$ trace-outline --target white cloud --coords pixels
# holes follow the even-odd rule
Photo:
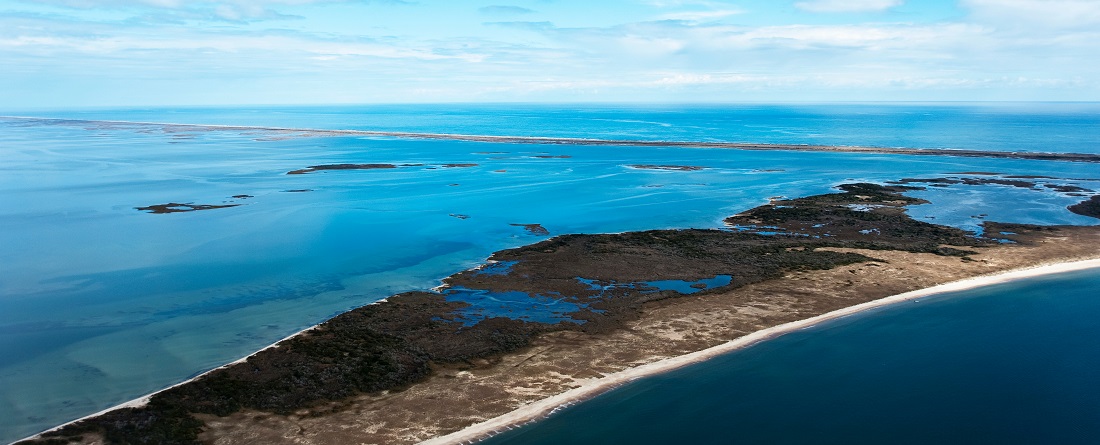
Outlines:
[[[518,15],[534,13],[535,11],[528,8],[511,5],[490,5],[478,9],[479,12],[492,15]]]
[[[745,11],[732,9],[722,9],[724,10],[701,11],[691,11],[672,13],[667,13],[660,16],[659,19],[664,20],[669,20],[690,21],[694,22],[711,20],[715,20],[743,13]]]
[[[372,3],[372,0],[226,0],[200,1],[170,0],[20,0],[25,3],[46,5],[81,10],[120,10],[138,12],[157,11],[156,17],[178,20],[205,20],[243,22],[262,20],[297,18],[277,12],[274,7],[329,3]],[[373,3],[409,3],[404,0],[374,0]],[[163,16],[168,12],[171,16]]]
[[[716,8],[724,6],[728,6],[714,1],[704,0],[651,0],[649,1],[645,1],[644,3],[657,8],[666,8],[683,7],[687,6],[692,7],[700,6],[703,7]]]
[[[611,59],[624,59],[637,55],[682,55],[709,65],[727,63],[751,55],[756,63],[790,64],[809,55],[823,56],[871,57],[913,59],[918,53],[923,58],[940,59],[972,49],[983,49],[990,39],[990,29],[978,25],[956,24],[909,25],[903,24],[859,25],[790,25],[750,27],[719,24],[694,24],[683,22],[646,22],[607,28],[562,28],[546,27],[538,29],[566,47],[584,48],[586,52]]]
[[[412,41],[348,35],[317,34],[287,30],[268,30],[256,31],[232,30],[222,27],[207,29],[172,24],[119,26],[115,23],[63,21],[50,17],[0,15],[0,64],[11,65],[5,58],[21,55],[37,58],[57,59],[58,63],[70,59],[125,60],[129,63],[142,64],[159,71],[176,66],[186,69],[190,60],[227,58],[231,65],[249,68],[249,63],[261,60],[274,68],[280,59],[341,60],[366,58],[417,61],[451,61],[459,63],[480,63],[489,56],[476,47],[468,48],[453,42]],[[259,65],[251,65],[251,69],[262,69]]]
[[[795,6],[803,10],[814,12],[834,13],[845,12],[880,12],[902,5],[904,0],[809,0],[795,3]]]
[[[462,53],[450,55],[440,54],[428,48],[410,48],[369,42],[325,41],[284,36],[260,35],[255,36],[241,35],[236,36],[219,35],[203,37],[194,36],[184,39],[151,39],[142,37],[114,36],[101,38],[28,36],[5,38],[0,37],[0,48],[13,48],[18,47],[46,54],[61,51],[72,51],[88,55],[106,55],[142,51],[159,51],[174,52],[177,56],[184,52],[217,52],[225,54],[244,54],[262,52],[273,54],[299,54],[316,57],[320,60],[332,60],[342,57],[372,57],[398,59],[442,60],[446,59],[470,62],[479,62],[485,59],[484,55],[473,53]]]
[[[263,8],[280,5],[299,5],[323,3],[338,3],[353,2],[357,0],[232,0],[210,1],[159,0],[21,0],[25,3],[53,5],[81,9],[110,9],[140,7],[150,7],[176,9],[203,4],[210,5],[223,5],[227,4],[251,7]],[[406,3],[400,0],[388,0],[387,3]]]
[[[1037,26],[1060,28],[1073,28],[1087,26],[1100,25],[1100,1],[1096,0],[963,0],[962,4],[971,10],[978,19],[1006,25]]]
[[[1100,98],[1100,64],[1093,61],[1100,27],[1086,25],[1100,19],[1100,0],[960,0],[971,16],[953,21],[895,23],[828,20],[828,24],[805,24],[806,14],[794,13],[791,20],[752,25],[755,15],[737,16],[736,23],[720,20],[741,12],[729,2],[658,0],[660,8],[633,12],[629,23],[583,19],[572,23],[605,23],[583,27],[563,27],[547,21],[497,22],[489,26],[466,26],[459,20],[481,23],[478,7],[460,7],[453,27],[440,26],[440,21],[402,22],[402,27],[348,27],[337,30],[308,18],[279,29],[263,25],[196,26],[192,20],[251,21],[291,5],[320,0],[204,0],[40,0],[58,4],[113,9],[108,15],[40,8],[38,13],[0,13],[0,84],[52,85],[61,88],[86,78],[125,85],[114,94],[126,94],[133,83],[133,102],[141,101],[139,85],[159,95],[164,86],[201,84],[233,101],[248,102],[258,97],[270,101],[320,100],[361,101],[385,97],[398,102],[414,96],[430,100],[614,100],[677,98],[681,100],[738,100],[738,93],[751,92],[761,99],[812,96],[825,100],[848,100],[853,98],[924,99],[964,97],[939,91],[982,91],[995,100],[1001,91],[1033,91],[1036,98]],[[888,7],[901,1],[845,1],[848,8]],[[549,18],[566,21],[548,2],[538,7]],[[371,8],[382,14],[408,14],[408,8]],[[156,24],[141,17],[160,14],[178,19]],[[260,84],[247,94],[222,85]],[[1042,32],[1030,29],[1029,22],[1046,21]],[[805,0],[800,3],[821,6],[831,2]],[[309,16],[309,10],[294,8],[294,12]],[[494,8],[480,13],[508,13]],[[205,14],[215,18],[188,19]]]

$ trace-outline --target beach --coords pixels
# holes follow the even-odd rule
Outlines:
[[[1100,256],[1086,256],[1028,264],[1031,259],[1058,256],[1032,251],[1024,261],[1012,261],[1002,257],[995,269],[1008,269],[933,285],[845,307],[821,314],[764,328],[704,349],[667,357],[653,354],[631,362],[642,364],[586,378],[573,379],[567,390],[539,399],[532,398],[530,392],[520,399],[515,409],[457,430],[421,441],[429,432],[438,431],[443,415],[414,420],[411,414],[424,408],[423,401],[415,401],[428,393],[455,394],[458,373],[444,374],[443,379],[435,378],[421,384],[429,387],[357,400],[358,404],[375,404],[382,402],[386,409],[409,410],[408,423],[400,428],[408,435],[395,435],[371,443],[387,443],[391,440],[429,445],[474,443],[519,426],[544,419],[558,410],[584,401],[637,379],[670,371],[701,362],[795,331],[833,320],[880,308],[936,295],[1047,275],[1100,268]],[[275,422],[251,422],[243,412],[225,419],[206,418],[215,431],[237,431],[222,437],[205,437],[210,443],[243,443],[256,439],[277,443],[282,441],[271,434],[277,425],[296,424],[301,428],[339,430],[345,433],[337,436],[322,435],[305,443],[327,443],[334,438],[347,439],[346,434],[361,436],[345,422],[364,428],[358,432],[383,429],[375,427],[379,419],[349,419],[344,415],[321,416],[311,420],[306,416],[288,416]],[[481,405],[452,405],[434,397],[426,396],[453,414],[457,406],[465,406],[468,411],[479,412],[500,409],[499,400],[483,400]],[[508,372],[533,357],[528,353],[503,358],[495,365],[498,371]],[[86,417],[92,418],[114,410],[146,406],[153,394],[151,394]],[[503,379],[523,389],[525,383],[514,380],[517,376],[501,375],[480,375],[483,385],[493,385]],[[648,320],[643,319],[635,329],[652,329],[655,323],[676,323],[676,319]],[[687,315],[675,302],[655,309],[657,313],[673,311],[680,317]],[[774,286],[764,283],[756,289],[741,289],[756,294],[774,292]],[[826,277],[790,276],[788,280],[820,280]],[[597,339],[585,347],[598,349],[605,346]],[[909,276],[923,281],[935,283],[936,278]],[[245,362],[253,354],[217,369]],[[172,387],[183,385],[202,377],[208,372]],[[548,356],[542,361],[556,361],[563,358]],[[573,369],[572,375],[583,375],[583,370]],[[1100,240],[1100,236],[1094,233],[1086,236]],[[244,429],[236,421],[252,427]],[[238,434],[247,432],[247,440]],[[298,336],[315,326],[293,335]],[[265,349],[277,347],[278,342]],[[371,410],[378,415],[382,410]],[[606,370],[611,364],[603,363]]]
[[[1092,246],[1100,237],[1095,227],[1060,229],[1060,236],[1030,247],[1008,246],[986,248],[971,261],[905,252],[867,252],[887,262],[888,266],[861,265],[857,267],[793,273],[777,279],[703,297],[662,300],[646,305],[641,316],[622,330],[606,334],[589,335],[573,332],[557,332],[541,336],[520,352],[461,365],[439,366],[431,378],[402,390],[355,397],[343,402],[281,416],[247,410],[227,417],[201,416],[208,429],[199,437],[205,442],[222,444],[263,442],[328,443],[356,440],[368,443],[460,443],[479,439],[520,424],[537,420],[563,405],[574,404],[637,378],[674,369],[822,322],[926,296],[1041,275],[1100,266]]]
[[[860,304],[802,320],[791,322],[761,330],[729,342],[703,350],[655,362],[607,375],[601,378],[552,397],[531,403],[509,413],[471,426],[454,433],[420,442],[425,445],[441,445],[474,443],[504,431],[548,417],[561,408],[576,404],[637,379],[681,368],[692,364],[704,362],[717,356],[736,351],[790,332],[806,328],[828,321],[857,314],[866,311],[944,293],[955,292],[1046,275],[1100,268],[1100,258],[1094,258],[1028,267],[975,277],[908,292]]]

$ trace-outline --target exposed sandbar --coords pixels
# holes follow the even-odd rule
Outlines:
[[[60,125],[153,127],[169,133],[184,131],[255,131],[275,133],[285,138],[300,137],[366,136],[499,143],[561,145],[682,147],[687,148],[710,148],[752,150],[773,150],[819,152],[841,152],[881,154],[926,155],[1085,162],[1100,162],[1100,154],[1079,153],[1025,152],[1009,152],[961,149],[892,148],[860,146],[837,146],[806,144],[778,144],[733,142],[626,140],[548,137],[473,135],[461,134],[358,130],[332,130],[263,126],[247,126],[165,123],[126,121],[65,119],[7,116],[0,116],[4,119],[32,121]]]

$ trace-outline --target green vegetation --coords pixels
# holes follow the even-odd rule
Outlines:
[[[1068,207],[1071,212],[1082,215],[1096,218],[1100,218],[1100,195],[1096,195],[1087,200],[1081,202]]]

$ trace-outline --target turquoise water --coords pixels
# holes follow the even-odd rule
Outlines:
[[[336,314],[402,291],[430,289],[455,272],[480,265],[491,252],[546,239],[515,224],[542,224],[552,235],[686,227],[721,227],[721,218],[767,202],[768,197],[818,194],[847,181],[879,181],[971,171],[1049,175],[1100,191],[1100,174],[1095,164],[836,153],[755,152],[655,147],[544,146],[353,137],[283,139],[252,131],[166,132],[161,129],[0,121],[0,314],[0,441],[12,440],[153,391],[235,359]],[[585,110],[508,106],[509,113],[493,107],[412,106],[320,109],[118,110],[54,113],[72,117],[322,127],[514,134],[518,127],[530,135],[592,137],[598,130],[642,138],[672,139],[730,134],[767,142],[796,142],[803,139],[767,139],[763,134],[788,125],[792,115],[818,126],[813,132],[862,144],[885,137],[907,146],[982,140],[963,125],[952,130],[942,121],[935,131],[886,131],[878,124],[859,129],[852,107],[814,108],[754,107],[662,109],[604,107]],[[965,228],[980,220],[976,206],[991,219],[1039,224],[1095,224],[1098,220],[1068,213],[1064,207],[1083,199],[1048,189],[1032,190],[990,185],[919,192],[934,203],[912,209]],[[964,122],[983,122],[1025,141],[1042,139],[1044,151],[1082,151],[1095,137],[1100,111],[1090,107],[1042,105],[1037,113],[951,109]],[[314,165],[340,163],[423,164],[384,170],[322,171],[292,176],[285,173]],[[926,106],[871,106],[883,122],[911,120],[920,129]],[[167,202],[238,206],[185,213],[153,214],[135,209]],[[698,171],[663,171],[628,168],[629,164],[677,164],[709,167]],[[671,115],[677,118],[667,126],[641,124]],[[830,133],[830,121],[851,121]],[[548,315],[561,314],[548,296]],[[445,164],[478,164],[467,168],[445,168]]]
[[[926,148],[949,148],[1012,151],[1100,153],[1100,103],[1030,103],[918,103],[890,104],[802,105],[581,105],[485,104],[435,106],[415,105],[375,105],[371,106],[212,108],[35,111],[35,116],[207,124],[247,125],[516,136],[569,137],[639,140],[672,140]]]
[[[903,303],[800,330],[700,364],[633,382],[582,404],[569,407],[540,422],[505,433],[483,443],[494,445],[517,444],[684,443],[813,444],[1094,444],[1100,441],[1100,343],[1095,342],[1100,332],[1100,270],[1047,276]]]

